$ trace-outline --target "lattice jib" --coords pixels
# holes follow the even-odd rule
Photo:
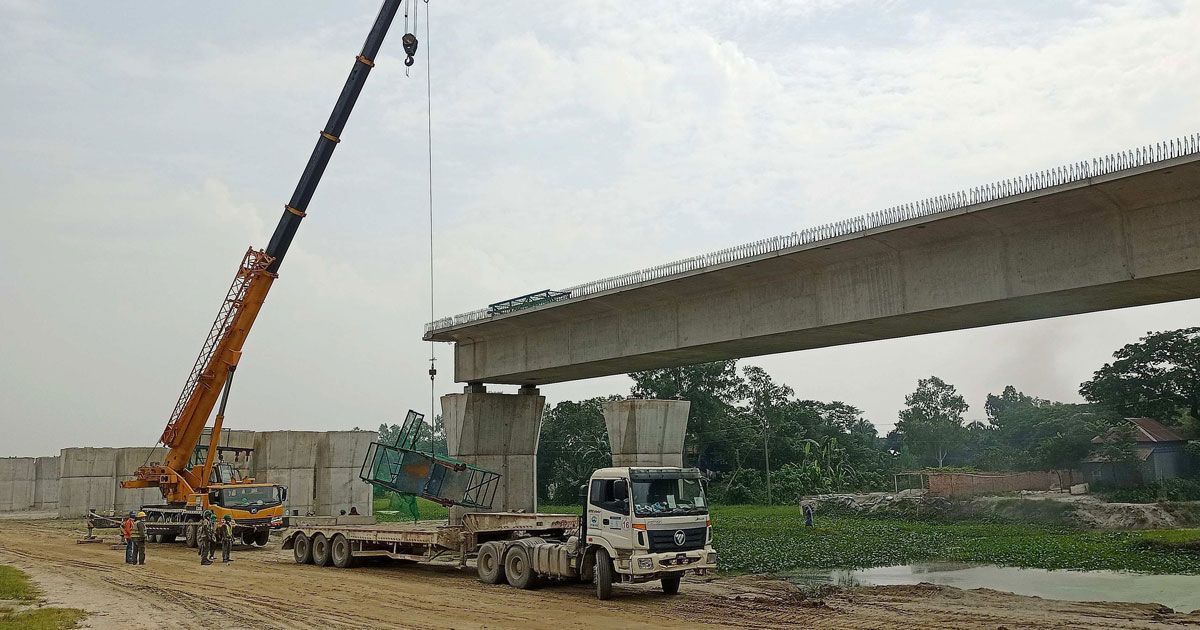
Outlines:
[[[190,372],[173,411],[165,434],[171,433],[175,427],[197,387],[202,386],[204,381],[212,378],[212,372],[208,369],[214,353],[222,340],[229,332],[244,301],[246,292],[251,280],[256,274],[265,272],[272,259],[262,251],[250,247],[243,258],[222,304]]]

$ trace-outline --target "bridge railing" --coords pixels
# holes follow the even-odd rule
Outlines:
[[[1070,183],[1085,181],[1093,177],[1119,172],[1189,155],[1200,153],[1200,134],[1192,134],[1178,138],[1065,165],[913,202],[783,235],[768,238],[636,271],[576,285],[562,290],[572,299],[772,253],[867,231],[907,221]],[[425,325],[425,333],[446,329],[492,317],[487,308],[440,319]]]

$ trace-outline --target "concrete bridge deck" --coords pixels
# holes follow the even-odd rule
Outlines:
[[[456,381],[536,385],[670,366],[807,349],[1127,307],[1200,297],[1200,138],[1192,136],[1180,143],[1117,155],[879,213],[798,235],[760,242],[701,266],[687,261],[569,289],[567,299],[503,314],[471,313],[430,323],[424,338],[454,343]]]

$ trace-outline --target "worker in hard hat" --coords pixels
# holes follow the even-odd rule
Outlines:
[[[130,511],[122,523],[121,527],[122,537],[126,545],[125,562],[128,564],[134,564],[134,546],[132,536],[136,516],[136,512]]]
[[[206,510],[202,516],[197,535],[197,540],[199,551],[200,560],[202,565],[208,565],[212,564],[212,545],[214,541],[213,514],[210,510]]]
[[[227,563],[232,561],[230,556],[232,548],[234,532],[234,522],[230,514],[225,514],[219,529],[222,549],[222,562]]]
[[[135,514],[135,519],[131,533],[131,539],[133,542],[133,563],[139,565],[145,565],[146,551],[145,553],[147,535],[145,519],[146,519],[146,512],[140,511]]]

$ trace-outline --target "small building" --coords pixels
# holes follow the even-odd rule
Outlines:
[[[1131,460],[1113,461],[1100,452],[1094,452],[1082,461],[1080,467],[1086,479],[1091,482],[1100,482],[1123,486],[1145,484],[1180,477],[1186,473],[1187,461],[1185,449],[1187,440],[1174,430],[1150,418],[1131,418],[1127,420],[1132,426],[1135,443]],[[1102,446],[1117,438],[1111,433],[1092,438],[1091,443]]]

